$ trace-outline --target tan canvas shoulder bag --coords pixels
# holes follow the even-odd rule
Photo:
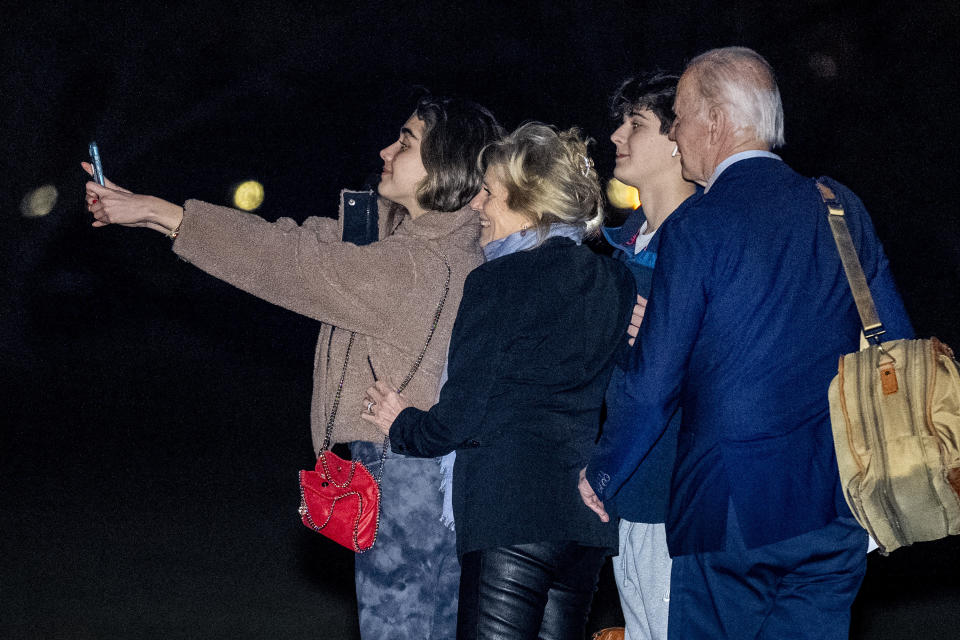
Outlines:
[[[818,181],[817,186],[827,207],[829,221],[859,313],[865,337],[863,350],[840,357],[838,373],[829,386],[830,412],[839,471],[846,501],[857,520],[870,534],[884,554],[914,542],[932,540],[960,533],[960,374],[952,350],[937,339],[880,341],[883,330],[845,220],[843,207],[829,187]]]

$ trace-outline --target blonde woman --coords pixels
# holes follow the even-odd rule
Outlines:
[[[635,297],[633,278],[625,267],[580,245],[583,236],[597,229],[602,216],[602,195],[584,141],[576,130],[560,132],[540,123],[529,123],[482,151],[479,162],[485,176],[483,189],[470,205],[479,212],[486,263],[469,274],[451,339],[448,380],[430,411],[417,410],[383,383],[367,391],[372,410],[364,417],[390,436],[392,451],[420,458],[456,452],[453,482],[453,507],[462,567],[457,638],[581,638],[602,561],[617,548],[616,524],[600,522],[573,490],[597,436],[604,393],[616,356],[626,347],[626,333]]]

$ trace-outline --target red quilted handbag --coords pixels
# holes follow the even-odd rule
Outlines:
[[[372,547],[376,538],[379,514],[380,490],[377,482],[363,464],[356,461],[345,461],[328,450],[319,455],[314,471],[300,470],[300,491],[301,499],[299,511],[303,524],[347,548],[359,553]]]

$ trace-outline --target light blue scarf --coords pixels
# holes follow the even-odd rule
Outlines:
[[[523,230],[490,242],[483,249],[485,257],[488,262],[506,255],[534,247],[538,241],[538,233]],[[443,493],[443,507],[440,521],[451,530],[455,530],[454,518],[452,502],[452,493],[453,472],[456,456],[456,451],[451,452],[437,459],[442,472],[441,489]],[[543,240],[555,237],[566,237],[574,241],[577,245],[581,244],[584,231],[582,227],[566,224],[557,223],[550,226]],[[448,378],[447,364],[445,363],[440,380],[440,389],[444,385]]]

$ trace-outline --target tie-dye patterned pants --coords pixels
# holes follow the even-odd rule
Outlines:
[[[404,640],[408,639],[449,640],[455,639],[460,568],[456,554],[455,533],[440,523],[442,496],[440,489],[442,474],[437,460],[405,457],[388,451],[381,483],[381,510],[377,540],[372,549],[356,556],[355,573],[361,637],[365,640]],[[375,478],[379,471],[380,445],[356,441],[350,445],[353,458],[364,461]]]

